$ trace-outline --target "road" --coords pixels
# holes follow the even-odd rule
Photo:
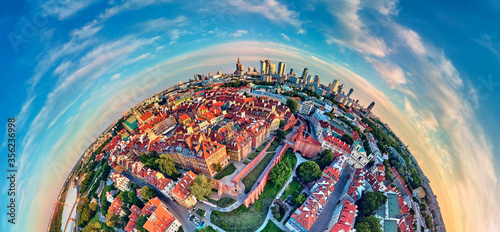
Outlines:
[[[316,221],[310,229],[309,231],[325,231],[328,227],[329,223],[333,216],[334,210],[341,196],[340,196],[349,178],[349,175],[355,171],[347,165],[337,183],[336,183],[333,195],[329,199],[326,205],[323,209],[321,214],[318,217]]]
[[[164,194],[159,191],[156,192],[158,192],[158,196],[161,200],[162,202],[166,204],[169,211],[176,218],[181,222],[184,231],[195,231],[197,227],[190,221],[187,217],[189,213],[193,213],[184,207],[180,205],[176,202],[172,201],[165,196]],[[152,188],[157,189],[155,186],[151,185],[127,172],[128,171],[124,171],[122,174],[128,178],[133,182],[141,186],[147,185]]]

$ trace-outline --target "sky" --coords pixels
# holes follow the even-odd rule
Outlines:
[[[14,117],[16,121],[17,190],[16,195],[17,224],[13,226],[6,221],[6,206],[2,207],[0,226],[3,231],[45,231],[58,194],[71,169],[90,143],[126,110],[155,93],[200,74],[221,70],[225,73],[233,73],[238,55],[244,67],[259,67],[259,60],[269,58],[273,63],[284,62],[297,73],[307,66],[311,75],[319,75],[323,84],[331,83],[334,78],[339,80],[348,88],[354,88],[353,96],[364,106],[375,100],[374,113],[390,126],[409,148],[428,178],[439,202],[447,231],[499,231],[500,197],[500,140],[498,136],[500,111],[500,30],[498,26],[500,5],[497,1],[408,1],[386,0],[363,1],[357,0],[307,0],[301,1],[267,0],[176,1],[166,0],[62,0],[35,1],[2,1],[0,9],[0,73],[3,81],[2,102],[2,150],[7,150],[7,118]],[[0,176],[1,202],[8,201],[6,179]],[[4,166],[0,171],[1,176],[8,175]]]

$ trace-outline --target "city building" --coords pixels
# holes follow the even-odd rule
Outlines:
[[[235,75],[239,76],[243,74],[244,74],[244,64],[243,66],[240,62],[239,56],[236,64],[236,69],[234,73]],[[222,72],[219,74],[218,72],[218,75],[223,75],[222,74]]]
[[[123,191],[131,191],[131,189],[129,187],[130,180],[126,177],[119,173],[113,172],[110,174],[110,178],[113,182],[115,187],[120,190]]]
[[[314,106],[314,104],[310,101],[305,101],[300,104],[300,107],[298,111],[299,114],[309,115],[312,110]]]
[[[143,226],[144,229],[150,232],[174,232],[178,231],[181,224],[168,210],[165,204],[160,203],[148,218],[146,222]]]
[[[375,103],[373,100],[372,103],[367,107],[367,111],[364,117],[369,117],[371,115],[371,111],[373,108],[375,104]]]
[[[349,156],[348,157],[347,162],[353,167],[357,169],[359,168],[363,168],[373,157],[371,154],[368,156],[363,146],[359,141],[355,141],[353,145],[351,147],[351,152]]]
[[[330,93],[337,93],[338,91],[339,86],[340,82],[338,80],[334,79],[331,86],[333,87],[331,88],[330,89]]]
[[[193,208],[197,201],[195,197],[191,192],[189,188],[193,183],[196,177],[196,175],[191,171],[190,171],[183,176],[177,183],[173,190],[172,191],[172,195],[175,201],[176,201],[181,205],[187,208]]]
[[[238,135],[233,137],[227,144],[226,148],[227,152],[230,157],[231,160],[239,161],[245,158],[249,155],[252,150],[252,138],[249,134],[248,132],[244,131]]]
[[[307,76],[308,72],[308,68],[304,68],[303,72],[301,76],[301,79],[305,79]]]

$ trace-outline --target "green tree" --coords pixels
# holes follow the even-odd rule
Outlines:
[[[381,206],[386,202],[387,198],[388,197],[384,196],[382,192],[366,192],[364,196],[357,202],[358,208],[358,215],[362,218],[367,217],[372,214]]]
[[[96,211],[97,207],[97,203],[95,202],[91,202],[89,205],[90,210],[92,211]]]
[[[269,174],[270,179],[275,185],[279,186],[283,186],[283,184],[287,181],[289,174],[291,171],[290,167],[285,163],[287,162],[280,162],[273,167]]]
[[[216,172],[220,172],[222,169],[222,165],[219,163],[215,163],[213,164],[213,168],[214,168]]]
[[[98,222],[93,223],[89,224],[81,231],[86,232],[100,232],[101,226],[102,225]]]
[[[148,201],[148,200],[157,196],[157,194],[156,190],[145,185],[141,189],[141,197],[142,197],[144,201]]]
[[[342,134],[341,141],[342,141],[350,145],[352,145],[354,143],[354,139],[349,135],[348,134],[344,134],[343,136]]]
[[[311,161],[307,161],[305,162],[300,164],[298,168],[298,172],[300,179],[304,182],[309,183],[316,180],[317,179],[322,176],[322,172],[319,166],[315,162]]]
[[[125,206],[126,207],[128,207],[130,203],[130,201],[129,196],[127,191],[121,191],[118,195],[118,196]]]
[[[141,215],[137,221],[136,228],[138,230],[142,232],[146,232],[146,231],[143,227],[147,220],[147,217],[145,215]]]
[[[164,154],[159,156],[159,159],[155,160],[154,162],[158,167],[161,172],[170,177],[175,179],[178,175],[178,172],[175,166],[175,164],[173,158],[171,158],[171,156],[167,154]]]
[[[280,120],[280,122],[279,127],[282,128],[286,125],[286,121],[284,120]]]
[[[360,232],[382,232],[381,228],[380,227],[380,223],[378,219],[373,215],[370,215],[370,216],[357,220],[355,225],[355,229]]]
[[[137,196],[135,192],[136,191],[130,191],[128,192],[127,193],[129,200],[130,198],[130,203],[139,207],[140,208],[144,207],[143,206],[143,203]]]
[[[288,100],[287,98],[286,104],[288,108],[289,108],[292,113],[296,113],[298,109],[299,105],[297,101],[295,99],[289,98]]]
[[[323,169],[332,163],[334,159],[334,154],[331,150],[327,149],[326,149],[321,152],[321,154],[320,158],[317,162],[321,169]]]
[[[286,139],[286,132],[282,130],[279,130],[277,136],[279,141],[281,141],[285,139]]]
[[[115,227],[117,226],[120,219],[118,215],[112,212],[109,212],[106,216],[106,225],[109,227]]]
[[[190,189],[192,194],[196,197],[197,200],[202,201],[210,194],[212,189],[215,185],[215,183],[212,179],[208,180],[208,178],[204,175],[203,174],[196,176],[196,177],[193,183],[189,188]]]
[[[295,198],[293,200],[295,204],[300,205],[304,203],[306,199],[306,195],[304,194],[300,194]]]

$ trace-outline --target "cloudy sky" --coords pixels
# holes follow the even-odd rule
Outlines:
[[[473,1],[321,0],[296,1],[272,0],[171,1],[167,0],[80,0],[57,0],[35,1],[3,1],[0,10],[0,71],[3,82],[2,101],[2,118],[15,117],[17,133],[18,188],[17,193],[18,231],[45,231],[58,193],[70,170],[87,146],[112,122],[130,107],[153,94],[181,81],[189,80],[194,74],[221,71],[228,73],[233,72],[238,55],[245,67],[258,67],[259,59],[270,58],[273,63],[283,61],[297,72],[308,66],[310,74],[318,74],[325,85],[335,78],[354,90],[354,95],[365,106],[375,100],[374,112],[396,132],[409,147],[429,179],[440,204],[448,231],[500,231],[500,223],[497,219],[500,212],[500,187],[498,182],[500,159],[499,119],[500,115],[500,42],[499,38],[500,4],[496,1]],[[2,201],[6,200],[6,181],[1,177]],[[0,226],[8,230],[13,228],[2,219]],[[0,148],[6,151],[6,140],[4,136]],[[6,207],[2,207],[1,218],[5,217]],[[7,175],[4,167],[0,175]]]

